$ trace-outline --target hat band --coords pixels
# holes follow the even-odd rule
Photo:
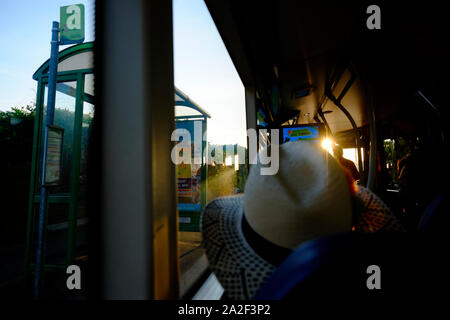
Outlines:
[[[278,245],[266,239],[260,235],[251,227],[246,218],[244,213],[242,216],[242,231],[245,238],[247,242],[258,255],[265,260],[275,266],[279,266],[287,257],[288,255],[292,253],[292,250]]]

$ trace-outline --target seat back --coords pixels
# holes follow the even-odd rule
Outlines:
[[[395,294],[423,294],[422,290],[434,288],[445,273],[441,259],[443,255],[441,250],[416,234],[385,234],[381,235],[371,234],[345,233],[337,235],[325,237],[305,243],[295,250],[274,272],[254,296],[254,300],[272,300],[310,298],[314,296],[321,298],[325,296],[337,297],[348,294],[357,297],[372,295],[378,292]],[[367,269],[373,265],[378,266],[380,270],[381,290],[368,289],[367,282],[373,271]]]
[[[448,191],[440,194],[433,199],[426,209],[419,223],[418,227],[418,231],[423,232],[428,232],[439,233],[444,232],[446,228],[448,228],[450,206],[449,208],[449,195]]]

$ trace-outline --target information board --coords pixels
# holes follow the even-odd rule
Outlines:
[[[45,185],[50,186],[55,186],[61,184],[61,168],[63,145],[64,129],[60,127],[52,126],[48,126],[48,139],[46,156],[46,160]]]
[[[194,161],[195,152],[194,151],[194,141],[191,140],[191,163],[182,163],[176,166],[177,186],[178,209],[181,211],[188,211],[199,212],[201,209],[201,168],[201,164],[196,164]],[[176,121],[176,128],[178,129],[182,128],[188,130],[193,140],[194,136],[194,121]]]

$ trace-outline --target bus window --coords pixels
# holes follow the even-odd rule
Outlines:
[[[357,149],[355,148],[343,148],[343,157],[351,161],[356,165],[354,166],[358,166],[358,156]],[[364,164],[364,153],[361,153],[361,159]],[[364,170],[364,167],[363,168]]]
[[[247,174],[246,159],[247,146],[244,98],[244,88],[204,2],[197,0],[187,2],[173,1],[174,25],[174,63],[175,85],[175,127],[180,134],[188,132],[190,140],[186,149],[177,153],[178,160],[176,165],[177,191],[177,202],[179,225],[178,233],[180,265],[180,297],[187,297],[191,289],[207,268],[207,261],[201,248],[200,215],[206,204],[218,197],[226,196],[243,192]],[[183,152],[190,152],[190,158]]]

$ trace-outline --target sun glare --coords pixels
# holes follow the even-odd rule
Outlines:
[[[326,138],[322,140],[321,144],[322,148],[326,150],[331,154],[332,154],[333,145],[334,145],[333,141],[331,139],[327,138]]]

